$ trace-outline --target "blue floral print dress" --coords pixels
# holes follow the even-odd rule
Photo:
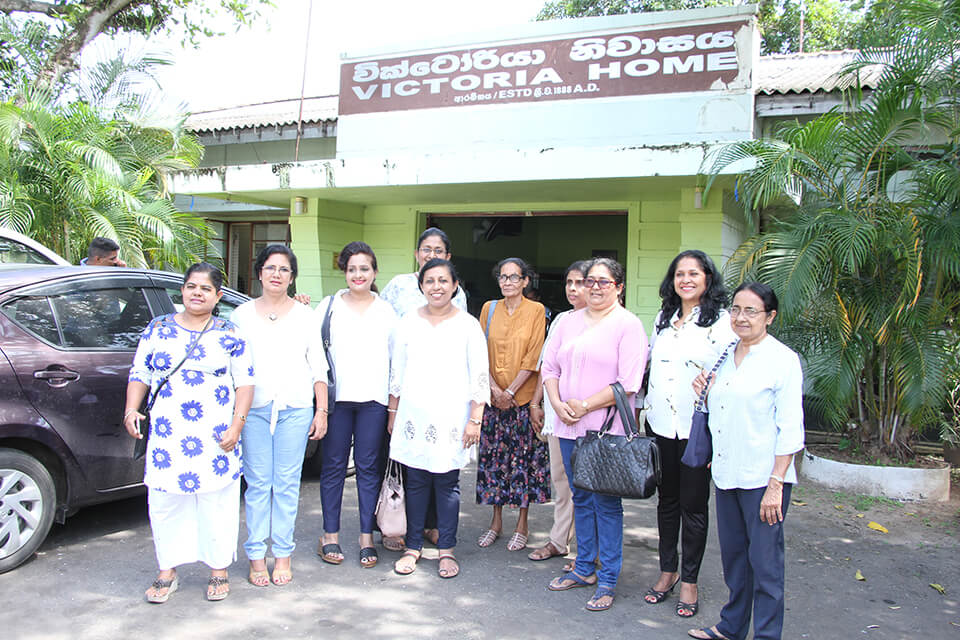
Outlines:
[[[212,324],[202,336],[190,356],[161,390],[151,412],[151,424],[145,468],[145,484],[152,489],[182,495],[218,491],[238,479],[243,471],[240,443],[229,453],[223,451],[217,443],[232,421],[236,388],[254,384],[251,352],[233,324],[220,318],[213,318]],[[177,323],[172,313],[154,319],[142,333],[128,379],[149,385],[151,397],[168,373],[179,364],[199,332],[188,330]]]

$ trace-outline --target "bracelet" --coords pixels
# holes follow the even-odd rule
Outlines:
[[[238,419],[239,418],[242,424],[245,424],[246,419],[245,415],[234,414],[234,419]]]
[[[392,413],[397,413],[398,411],[397,409],[391,408],[387,408],[387,412]]]
[[[472,423],[477,424],[475,425],[480,425],[482,424],[482,420],[480,419],[472,418],[472,417],[468,420]]]
[[[515,397],[515,392],[508,388],[507,388],[503,391],[508,394],[512,397]]]
[[[785,482],[784,478],[771,473],[770,478],[776,480],[781,484],[784,484]]]
[[[330,415],[330,411],[325,407],[317,407],[317,411],[326,415]]]
[[[125,419],[132,413],[138,412],[137,411],[137,409],[130,408],[132,409],[129,409],[124,413],[123,420],[127,420]]]

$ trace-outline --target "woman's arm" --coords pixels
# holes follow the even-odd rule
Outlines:
[[[129,435],[139,440],[144,437],[140,430],[140,421],[147,417],[140,413],[139,409],[149,389],[148,385],[136,380],[130,380],[127,385],[125,409],[123,419],[123,423]]]
[[[484,404],[475,401],[471,401],[470,417],[466,423],[462,440],[464,450],[465,449],[479,442],[480,430],[484,408]]]
[[[326,434],[328,425],[327,422],[329,411],[327,406],[328,401],[327,384],[323,380],[319,380],[314,383],[314,390],[316,407],[316,411],[310,429],[308,436],[310,440],[321,440]]]
[[[534,394],[530,404],[530,412],[531,424],[534,429],[535,433],[539,434],[544,426],[544,418],[545,416],[543,406],[543,383],[542,376],[538,374],[537,381],[534,391]]]
[[[232,451],[235,447],[239,439],[253,400],[254,390],[254,385],[245,385],[236,388],[233,418],[229,427],[222,435],[219,444],[222,450],[226,452]]]
[[[772,526],[783,521],[782,506],[783,479],[792,461],[794,454],[775,456],[775,463],[760,505],[760,520]]]

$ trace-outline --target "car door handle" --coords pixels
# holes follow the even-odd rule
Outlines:
[[[35,371],[33,375],[35,379],[45,380],[53,386],[62,386],[70,381],[79,379],[80,373],[63,368],[57,368],[49,367],[44,370]]]

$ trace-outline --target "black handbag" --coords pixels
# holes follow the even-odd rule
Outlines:
[[[590,431],[583,437],[577,439],[571,458],[573,473],[573,485],[577,488],[595,493],[623,498],[644,499],[652,496],[660,482],[661,473],[660,454],[655,440],[640,434],[632,408],[629,404],[623,387],[618,383],[612,383],[616,406],[611,408],[600,431]],[[608,434],[618,413],[624,426],[625,436]]]
[[[143,437],[135,440],[133,459],[138,460],[145,456],[150,432],[150,413],[160,392],[170,379],[182,366],[190,356],[198,344],[202,336],[208,329],[213,321],[212,317],[202,330],[191,343],[188,348],[184,357],[170,373],[161,380],[156,390],[152,395],[144,408],[139,412],[145,416],[145,419],[140,421],[139,429]]]
[[[694,408],[689,437],[684,453],[681,459],[681,463],[691,468],[702,468],[712,461],[712,437],[708,424],[708,414],[705,408],[706,397],[710,381],[728,356],[730,349],[736,345],[738,341],[734,341],[726,349],[715,364],[707,377],[707,382],[700,394]]]
[[[332,307],[334,300],[335,293],[331,297],[321,325],[321,334],[327,365],[327,388],[328,402],[327,406],[328,414],[333,412],[335,407],[336,391],[336,375],[334,362],[330,348],[331,346],[331,325]]]

